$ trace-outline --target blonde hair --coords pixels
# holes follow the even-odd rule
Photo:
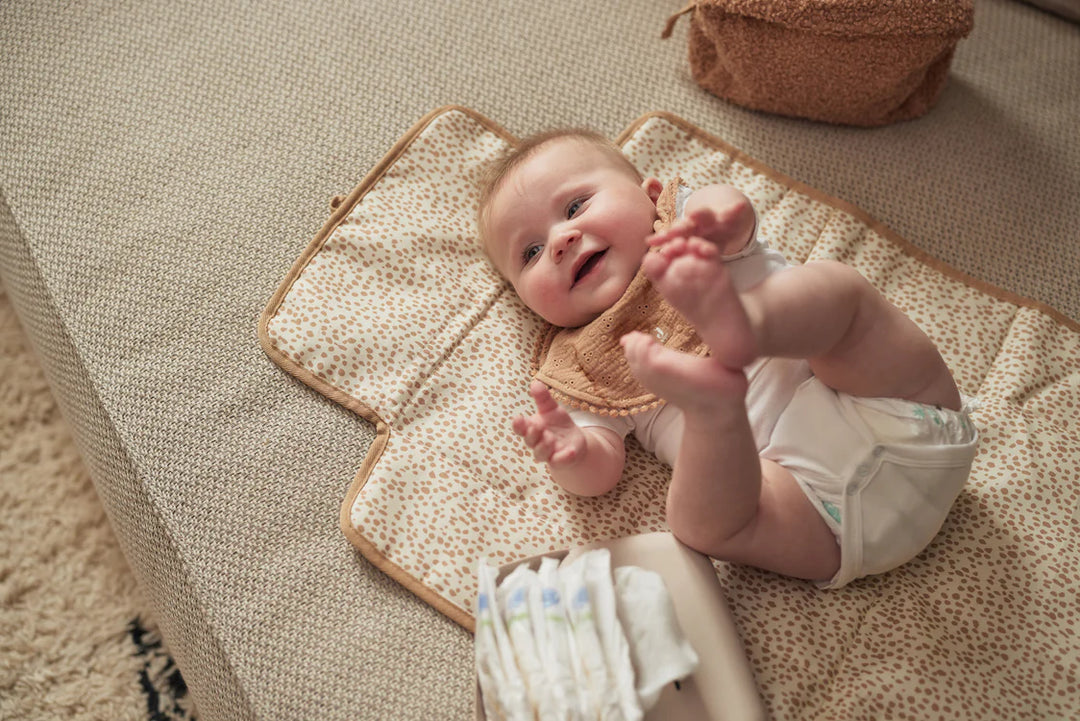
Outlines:
[[[493,196],[511,174],[540,149],[553,141],[565,139],[577,140],[599,149],[627,171],[640,182],[645,178],[614,142],[596,131],[584,128],[560,128],[537,133],[522,140],[488,165],[484,170],[481,180],[479,201],[477,211],[477,224],[481,237],[482,244],[486,247],[485,230],[486,213]]]

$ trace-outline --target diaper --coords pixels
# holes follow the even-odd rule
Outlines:
[[[970,401],[959,412],[899,399],[856,397],[834,391],[813,377],[799,386],[761,454],[789,470],[837,538],[841,553],[841,567],[832,579],[817,584],[824,588],[840,587],[857,578],[891,570],[914,558],[933,540],[966,481],[977,449],[978,434],[969,417]]]

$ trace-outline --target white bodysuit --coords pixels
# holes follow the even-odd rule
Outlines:
[[[855,397],[834,391],[814,377],[806,360],[761,358],[745,369],[749,384],[746,399],[747,411],[759,456],[775,461],[790,471],[834,533],[841,548],[841,566],[836,575],[820,587],[839,587],[858,577],[885,572],[910,560],[933,540],[967,478],[976,451],[978,434],[969,418],[970,402],[959,412],[896,399]],[[667,465],[674,465],[683,429],[682,412],[667,404],[630,416],[603,416],[568,408],[571,418],[581,427],[603,426],[624,437],[632,432],[646,449]],[[791,267],[784,257],[755,236],[742,252],[724,259],[737,292],[749,289],[771,274]]]

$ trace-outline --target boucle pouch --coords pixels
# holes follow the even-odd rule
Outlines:
[[[677,19],[692,12],[688,37],[690,70],[697,83],[713,94],[752,109],[822,121],[861,126],[878,126],[918,117],[934,106],[943,88],[957,42],[969,33],[973,24],[973,0],[805,0],[795,3],[776,0],[694,0],[669,20],[662,37],[669,37]]]

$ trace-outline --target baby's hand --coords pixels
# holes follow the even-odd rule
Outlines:
[[[530,386],[529,393],[536,403],[537,412],[529,416],[518,416],[513,419],[513,430],[525,439],[526,444],[531,448],[537,461],[548,463],[550,467],[570,466],[580,459],[586,449],[586,439],[583,431],[572,420],[566,410],[559,406],[550,393],[549,389],[540,381],[534,380]]]
[[[743,248],[752,235],[754,221],[753,210],[747,197],[730,186],[711,186],[688,199],[685,215],[678,219],[667,228],[648,237],[645,241],[651,246],[670,246],[673,242],[677,248],[664,248],[665,251],[681,253],[680,241],[696,238],[702,239],[716,246],[720,253],[726,255],[737,252]]]

